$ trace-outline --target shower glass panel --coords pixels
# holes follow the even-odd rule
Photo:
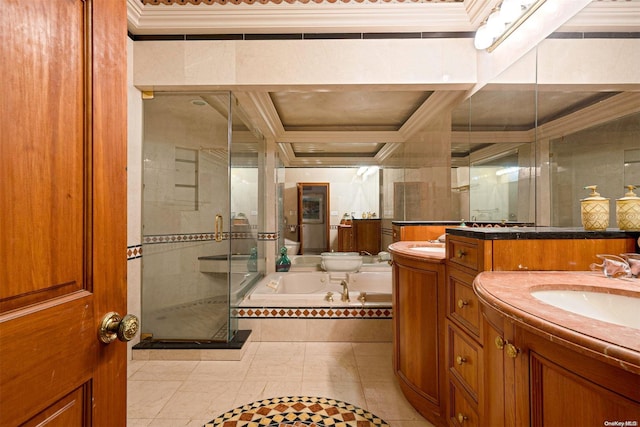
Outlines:
[[[259,177],[264,165],[264,142],[262,136],[252,129],[247,118],[232,94],[231,103],[231,113],[230,135],[231,147],[229,184],[230,188],[230,251],[231,257],[229,283],[229,322],[228,333],[231,338],[237,329],[237,319],[232,313],[257,280],[261,278],[265,269],[264,264],[264,241],[258,239],[258,230],[264,229],[264,204],[258,201],[264,200],[264,190]]]
[[[156,93],[154,98],[144,102],[143,185],[143,241],[142,314],[141,326],[143,335],[158,340],[229,341],[234,335],[229,320],[229,295],[231,264],[230,201],[230,93]]]

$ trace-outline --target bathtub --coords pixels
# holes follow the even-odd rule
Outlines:
[[[337,306],[352,306],[387,305],[391,304],[391,271],[387,272],[367,272],[345,273],[313,272],[298,272],[276,273],[269,274],[256,284],[252,291],[248,293],[245,299],[254,303],[260,301],[278,301],[279,304],[315,307],[320,305]],[[347,281],[350,302],[340,301],[343,290],[342,281]]]
[[[296,255],[289,257],[292,263],[290,271],[324,271],[321,266],[322,262],[322,255]],[[360,272],[387,272],[390,274],[392,268],[388,261],[379,257],[378,255],[373,256],[362,256],[362,264],[359,269]]]
[[[391,342],[393,337],[391,291],[391,271],[379,271],[348,273],[332,273],[320,271],[292,271],[284,273],[271,273],[260,280],[238,305],[232,307],[231,317],[237,319],[239,328],[250,330],[253,341],[284,341],[347,342]],[[343,279],[348,284],[350,302],[341,301]]]

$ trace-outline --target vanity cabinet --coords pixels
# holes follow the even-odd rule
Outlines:
[[[367,252],[373,255],[379,254],[381,247],[381,221],[378,219],[364,219],[360,220],[352,220],[352,226],[338,226],[338,252]]]
[[[454,227],[454,224],[448,225],[394,225],[392,227],[392,234],[393,242],[404,241],[417,241],[436,240],[445,233],[446,228]]]
[[[351,252],[355,251],[354,245],[353,234],[353,230],[352,226],[348,226],[338,225],[338,252]]]
[[[447,417],[449,424],[454,426],[483,425],[480,403],[481,403],[483,382],[482,321],[479,302],[473,291],[472,283],[476,275],[485,268],[484,247],[481,241],[464,237],[454,238],[448,235],[447,240],[446,322],[445,363],[448,390]]]
[[[359,252],[367,252],[373,255],[378,254],[381,250],[381,219],[364,219],[360,220],[352,220],[353,231],[354,251]]]
[[[473,288],[474,277],[482,271],[514,271],[555,270],[578,271],[589,270],[589,265],[597,260],[594,254],[634,252],[635,246],[634,238],[623,233],[616,237],[582,234],[578,231],[569,236],[564,236],[562,230],[552,229],[511,231],[507,229],[454,229],[448,231],[446,242],[447,250],[445,361],[448,399],[446,417],[450,426],[467,426],[471,425],[494,426],[529,425],[525,420],[528,415],[519,413],[517,404],[513,402],[516,387],[521,387],[521,372],[515,373],[515,362],[507,357],[504,349],[508,345],[510,350],[515,337],[515,331],[505,327],[500,319],[491,321],[483,312]],[[495,341],[498,336],[503,340],[503,344]],[[574,422],[564,425],[581,425]],[[550,369],[545,365],[545,374]],[[505,413],[505,408],[510,408],[509,413]],[[534,233],[527,238],[526,233]]]
[[[549,334],[531,332],[527,327],[502,316],[489,306],[483,305],[482,310],[485,316],[487,327],[484,341],[486,382],[485,391],[491,398],[490,404],[485,407],[483,418],[485,425],[496,426],[513,426],[528,425],[536,427],[574,425],[578,426],[597,425],[622,425],[633,426],[640,422],[640,372],[633,372],[629,369],[624,369],[611,357],[608,363],[589,356],[580,346],[562,345],[549,338]],[[620,421],[624,424],[612,424]]]
[[[403,392],[408,401],[426,418],[436,426],[444,426],[445,396],[445,380],[442,370],[444,355],[444,321],[445,291],[444,287],[445,271],[444,259],[410,256],[393,250],[393,244],[390,248],[393,259],[393,319],[394,337],[393,366]]]

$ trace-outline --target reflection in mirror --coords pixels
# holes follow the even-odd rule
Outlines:
[[[451,167],[451,205],[452,219],[469,220],[471,216],[469,203],[470,197],[469,156],[471,152],[471,139],[470,124],[471,104],[470,99],[466,99],[462,104],[453,110],[452,115]]]
[[[283,236],[291,245],[301,241],[301,225],[298,221],[299,216],[298,195],[298,183],[327,183],[330,189],[329,193],[328,210],[328,225],[330,229],[329,244],[330,250],[338,251],[338,227],[345,214],[360,220],[366,213],[379,219],[380,215],[380,196],[381,174],[377,167],[368,167],[363,173],[362,168],[354,167],[306,168],[286,167],[283,173],[282,179],[283,217]]]
[[[566,120],[567,132],[550,138],[551,176],[552,226],[581,227],[580,205],[579,200],[587,196],[587,192],[583,188],[588,185],[598,185],[598,193],[612,201],[623,196],[625,192],[624,185],[637,184],[640,180],[640,156],[638,147],[640,139],[640,113],[625,115],[620,112],[620,106],[632,93],[615,93],[605,100],[593,104],[571,121]],[[610,225],[616,227],[615,209],[610,209]]]
[[[624,181],[625,185],[634,185],[640,189],[640,148],[635,149],[624,149]],[[638,117],[638,123],[640,123],[640,117]]]
[[[533,222],[535,211],[533,195],[535,182],[531,171],[535,163],[536,97],[536,87],[532,84],[494,84],[487,85],[453,111],[452,118],[453,131],[452,152],[452,192],[458,196],[453,200],[458,202],[460,217],[475,221],[502,221]]]

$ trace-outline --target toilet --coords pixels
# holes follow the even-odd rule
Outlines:
[[[300,242],[293,241],[286,238],[284,240],[284,244],[287,250],[287,255],[297,255],[300,247]]]

